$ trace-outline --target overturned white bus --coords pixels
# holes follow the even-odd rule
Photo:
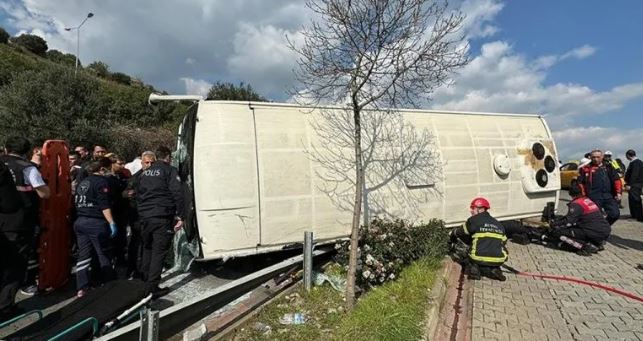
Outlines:
[[[186,196],[190,207],[186,230],[189,239],[195,238],[200,247],[199,259],[208,260],[262,253],[283,249],[303,241],[303,231],[313,231],[317,243],[329,242],[349,236],[352,212],[340,209],[320,188],[322,180],[315,170],[316,166],[307,153],[315,139],[309,120],[319,109],[288,104],[197,100],[189,97],[151,95],[151,101],[162,100],[192,99],[197,102],[189,109],[180,128],[177,154],[180,173],[186,185]],[[421,110],[401,110],[403,118],[419,129],[427,129],[434,137],[442,175],[435,183],[387,190],[413,191],[420,207],[410,218],[404,208],[405,218],[417,220],[442,219],[449,225],[461,224],[468,216],[468,204],[473,197],[483,195],[491,201],[493,215],[502,220],[539,216],[548,202],[557,203],[560,180],[555,143],[543,116],[529,115]],[[389,212],[396,212],[396,207],[391,207]]]

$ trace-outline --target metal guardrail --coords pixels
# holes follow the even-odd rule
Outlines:
[[[293,266],[302,265],[303,254],[288,259],[243,277],[207,291],[201,295],[168,308],[160,312],[159,339],[165,339],[178,333],[188,326],[226,305],[264,282],[268,279]],[[138,321],[96,339],[101,341],[114,340],[138,340],[141,322]],[[313,257],[331,253],[333,248],[314,250]]]
[[[33,310],[17,316],[7,321],[0,323],[0,328],[3,328],[31,315],[36,314],[39,316],[38,319],[39,320],[43,318],[43,314],[41,310]]]
[[[92,335],[97,335],[99,327],[99,323],[97,319],[93,317],[90,317],[85,319],[71,327],[64,330],[48,340],[49,341],[56,341],[61,340],[70,333],[78,329],[87,324],[90,324],[92,328]]]

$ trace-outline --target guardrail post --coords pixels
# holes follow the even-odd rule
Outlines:
[[[141,325],[139,337],[139,341],[158,341],[159,325],[159,311],[154,311],[150,309],[145,309],[140,312],[141,320]]]
[[[304,237],[304,248],[303,261],[304,273],[303,277],[304,285],[306,291],[310,291],[312,286],[312,269],[313,247],[313,232],[307,231]]]

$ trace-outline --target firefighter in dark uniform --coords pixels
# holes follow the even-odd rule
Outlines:
[[[578,181],[582,194],[588,197],[597,205],[605,211],[607,221],[611,226],[620,216],[619,203],[621,199],[622,182],[618,172],[609,164],[603,162],[603,153],[599,150],[595,150],[591,152],[591,159],[592,163],[579,169],[579,174]]]
[[[156,153],[157,160],[139,175],[135,190],[139,217],[141,224],[143,247],[143,253],[141,269],[147,292],[152,294],[155,298],[165,295],[170,289],[159,287],[164,260],[170,248],[175,232],[182,228],[183,222],[183,200],[180,181],[177,170],[169,164],[171,153],[167,147],[159,147]]]
[[[5,154],[0,158],[10,172],[19,195],[24,214],[18,227],[14,222],[14,229],[10,231],[5,231],[8,238],[18,246],[22,256],[27,263],[27,269],[24,280],[25,287],[21,289],[22,294],[33,295],[37,292],[36,277],[38,273],[37,237],[39,228],[39,200],[50,197],[50,190],[44,181],[36,166],[26,159],[26,155],[31,149],[31,142],[23,137],[9,137],[5,144]]]
[[[83,297],[90,285],[89,270],[92,260],[92,253],[96,254],[100,268],[101,280],[105,282],[115,278],[115,273],[113,268],[111,250],[112,252],[111,238],[116,237],[117,229],[111,210],[111,190],[109,181],[105,176],[111,170],[111,160],[103,157],[89,163],[87,170],[89,175],[78,184],[74,198],[77,218],[74,224],[74,230],[77,238],[78,252],[78,258],[76,270],[78,297]]]
[[[603,216],[598,206],[589,198],[583,194],[578,184],[573,183],[568,191],[573,200],[568,205],[568,211],[567,215],[551,223],[552,230],[547,234],[557,241],[560,240],[560,246],[566,246],[580,255],[588,256],[602,249],[605,242],[611,233],[611,226]]]
[[[450,237],[459,239],[470,246],[468,258],[464,263],[465,271],[468,275],[468,279],[479,280],[483,274],[490,278],[505,281],[506,279],[499,267],[506,261],[508,255],[505,245],[507,239],[503,225],[489,214],[490,204],[488,200],[479,196],[471,201],[470,208],[470,212],[472,216],[467,220],[463,226],[455,229]]]

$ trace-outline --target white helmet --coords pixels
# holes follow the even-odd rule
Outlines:
[[[606,156],[612,156],[612,152],[608,150],[609,151],[607,151],[603,154]]]
[[[579,166],[580,167],[578,168],[583,167],[587,165],[591,162],[591,160],[587,158],[583,158],[580,161]]]

